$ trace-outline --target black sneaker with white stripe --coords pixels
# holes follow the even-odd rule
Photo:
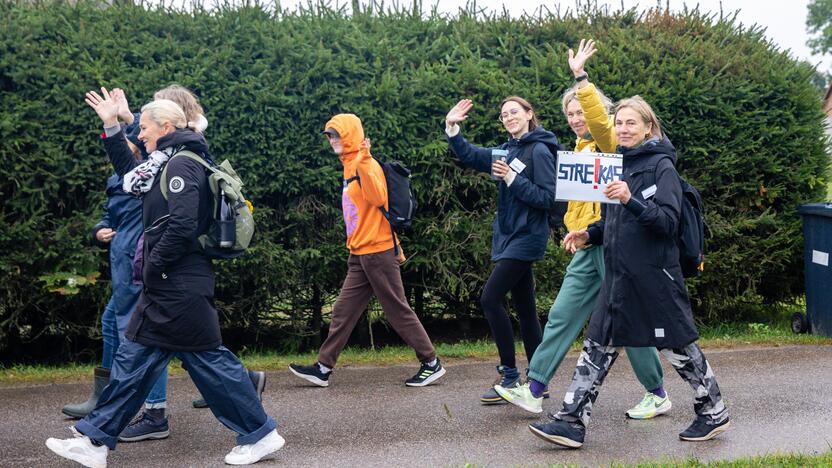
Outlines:
[[[331,371],[326,373],[322,372],[317,362],[310,366],[305,366],[293,363],[289,365],[289,370],[295,375],[321,387],[328,387],[329,384],[328,380],[331,374]]]
[[[434,382],[444,375],[445,371],[437,357],[435,366],[430,366],[428,362],[423,362],[418,372],[412,377],[405,382],[405,386],[416,387],[421,387],[426,386]]]

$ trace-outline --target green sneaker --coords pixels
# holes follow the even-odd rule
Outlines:
[[[535,398],[530,389],[529,383],[525,383],[517,387],[507,388],[495,384],[494,389],[503,399],[516,406],[532,413],[542,413],[542,405],[543,397]]]
[[[671,402],[667,396],[663,398],[649,392],[647,392],[642,400],[635,407],[630,409],[626,412],[626,416],[633,419],[649,419],[668,412],[672,406]]]

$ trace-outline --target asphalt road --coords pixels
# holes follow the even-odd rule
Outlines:
[[[447,365],[448,373],[436,385],[424,388],[406,388],[402,382],[416,371],[415,365],[380,368],[338,368],[328,388],[311,387],[285,370],[269,373],[264,402],[267,412],[276,418],[287,443],[274,460],[262,462],[257,466],[459,466],[468,463],[485,466],[506,466],[566,463],[591,466],[697,457],[703,461],[779,452],[824,453],[832,448],[832,345],[706,351],[731,413],[732,429],[715,440],[701,443],[680,442],[676,436],[693,419],[692,392],[665,361],[666,386],[674,406],[669,414],[650,421],[627,420],[622,414],[643,395],[626,359],[619,359],[601,390],[583,449],[575,450],[560,449],[531,435],[526,425],[540,419],[511,406],[481,406],[477,398],[495,378],[494,366],[486,362],[458,362]],[[0,389],[0,464],[4,466],[74,466],[51,453],[44,445],[46,437],[68,437],[70,421],[59,414],[61,405],[87,398],[88,384],[60,384]],[[234,434],[218,423],[207,409],[192,409],[190,402],[196,391],[187,377],[173,378],[169,387],[171,436],[165,440],[120,445],[109,457],[110,466],[152,467],[223,466],[223,456],[234,444]],[[546,410],[554,409],[564,392],[577,355],[570,355],[550,387],[554,401],[543,403]]]

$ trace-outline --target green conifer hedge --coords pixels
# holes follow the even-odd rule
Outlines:
[[[99,86],[124,88],[135,111],[152,98],[153,91],[176,81],[199,94],[211,124],[206,133],[215,155],[230,158],[246,181],[258,224],[257,245],[244,259],[218,264],[218,304],[228,336],[256,332],[260,342],[292,347],[321,328],[344,275],[346,255],[340,208],[340,164],[320,134],[324,122],[336,112],[354,112],[362,118],[375,153],[402,160],[413,169],[419,208],[416,228],[404,241],[409,260],[402,270],[411,302],[423,318],[459,320],[479,315],[478,295],[490,270],[489,250],[496,191],[487,178],[459,168],[449,153],[441,125],[445,113],[461,97],[473,98],[475,107],[463,130],[467,138],[482,145],[497,145],[507,137],[497,119],[499,102],[508,94],[520,94],[535,104],[543,123],[570,148],[574,140],[560,109],[560,94],[572,84],[565,51],[586,36],[596,39],[600,50],[587,66],[590,78],[615,100],[640,93],[655,107],[679,153],[679,171],[703,193],[710,230],[705,275],[689,284],[698,314],[705,319],[736,319],[749,304],[768,304],[799,295],[803,287],[801,226],[795,207],[800,203],[823,199],[828,165],[818,93],[811,84],[812,68],[767,42],[762,31],[694,11],[680,14],[586,11],[514,19],[468,11],[456,17],[414,14],[412,10],[347,12],[325,8],[289,13],[254,5],[180,11],[82,1],[77,4],[1,1],[0,6],[0,257],[0,349],[10,360],[76,357],[88,345],[109,292],[107,257],[89,243],[89,229],[97,221],[110,167],[99,142],[100,122],[83,101],[83,93]],[[552,243],[548,257],[536,266],[539,309],[543,318],[559,286],[567,259]],[[92,285],[81,284],[99,272],[102,276]],[[69,296],[49,291],[63,284]]]

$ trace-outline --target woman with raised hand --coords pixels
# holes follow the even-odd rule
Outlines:
[[[585,325],[595,304],[604,276],[604,254],[602,245],[589,245],[575,251],[567,269],[556,299],[550,310],[542,341],[529,365],[529,380],[524,385],[514,388],[494,387],[498,394],[511,403],[525,410],[535,413],[542,413],[543,393],[567,353]],[[570,127],[576,133],[575,152],[615,152],[617,142],[613,121],[609,114],[612,102],[589,81],[585,67],[586,61],[597,52],[594,41],[582,39],[576,53],[569,49],[568,63],[577,83],[563,94],[562,108]],[[671,410],[671,403],[664,390],[662,366],[655,348],[627,348],[627,353],[636,376],[647,391],[640,403],[626,412],[627,417],[638,419],[648,419]],[[589,225],[601,219],[600,203],[594,202],[570,201],[563,221],[569,232],[586,230]]]
[[[103,87],[103,97],[94,92],[87,93],[87,103],[94,108],[103,122],[105,131],[104,146],[118,174],[124,176],[124,190],[142,197],[145,232],[142,272],[144,287],[127,329],[126,339],[118,348],[108,384],[94,410],[74,426],[75,437],[67,439],[48,438],[45,445],[56,454],[88,466],[105,466],[109,450],[115,449],[119,436],[144,401],[154,383],[174,356],[178,356],[214,414],[227,427],[238,433],[237,444],[225,457],[225,463],[236,465],[254,463],[282,448],[285,442],[276,430],[276,422],[265,413],[247,372],[237,357],[222,345],[218,316],[213,304],[214,278],[212,265],[199,244],[198,237],[208,230],[212,216],[212,196],[204,166],[189,157],[175,157],[180,151],[187,150],[211,163],[211,157],[204,137],[191,129],[181,108],[170,100],[153,101],[142,108],[139,137],[150,154],[148,160],[140,164],[131,155],[117,120],[118,106]],[[162,193],[160,178],[162,170],[166,171],[167,197]]]
[[[446,131],[450,148],[463,165],[491,175],[498,189],[497,214],[493,222],[491,258],[495,265],[481,295],[480,302],[498,349],[500,359],[498,385],[509,389],[520,385],[520,373],[516,364],[513,326],[503,303],[504,298],[510,291],[518,317],[527,358],[530,362],[541,340],[541,329],[536,309],[533,270],[533,263],[543,258],[549,237],[549,211],[555,207],[555,155],[559,147],[555,135],[541,127],[534,110],[528,101],[518,96],[509,96],[500,104],[499,119],[509,136],[508,141],[495,148],[483,148],[468,143],[461,133],[459,123],[465,120],[473,106],[472,100],[462,99],[446,115]],[[479,399],[484,404],[498,404],[506,402],[490,387]]]
[[[585,230],[570,232],[563,242],[572,252],[587,245],[604,245],[605,274],[598,302],[593,312],[582,352],[561,409],[552,422],[530,425],[530,430],[540,438],[565,447],[577,448],[582,446],[591,411],[605,377],[618,356],[621,346],[657,347],[694,391],[696,419],[679,436],[683,441],[707,441],[728,429],[729,417],[713,372],[696,341],[698,337],[683,276],[676,242],[683,199],[680,177],[675,168],[676,150],[662,131],[659,120],[650,105],[638,95],[618,102],[614,118],[614,127],[623,161],[623,180],[610,183],[605,190],[605,196],[620,203],[607,205],[605,217]]]

